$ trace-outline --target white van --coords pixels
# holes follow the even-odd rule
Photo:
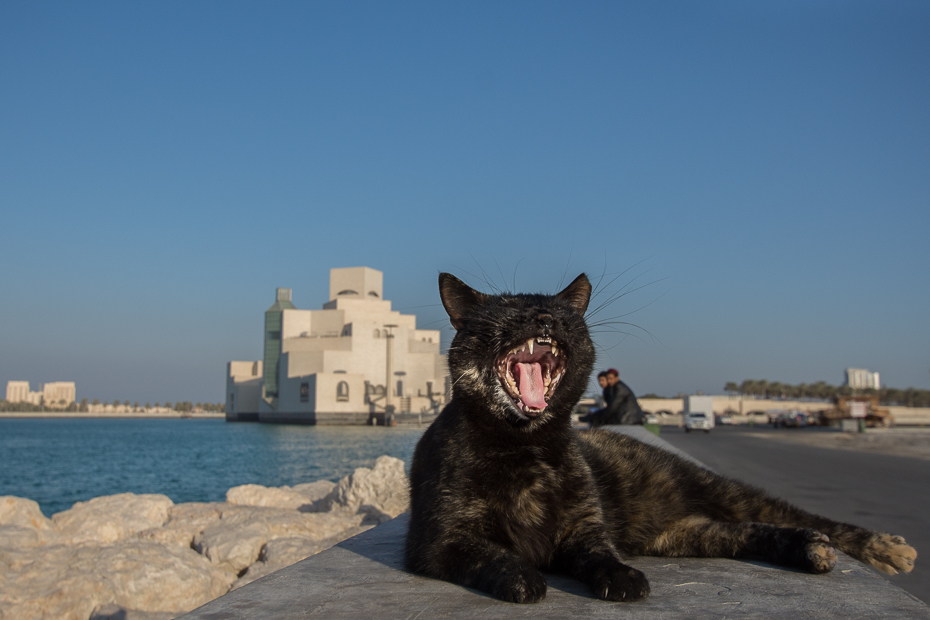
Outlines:
[[[703,430],[709,433],[715,424],[713,405],[713,397],[705,396],[686,396],[684,402],[684,421],[686,433],[691,430]]]
[[[690,432],[692,430],[704,430],[704,432],[709,433],[714,426],[714,420],[712,416],[708,416],[706,413],[698,411],[685,414],[685,428],[686,432]]]

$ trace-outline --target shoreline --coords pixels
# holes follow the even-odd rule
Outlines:
[[[225,413],[219,412],[203,412],[199,413],[181,412],[148,412],[140,413],[118,412],[109,413],[105,412],[0,412],[0,419],[50,418],[55,419],[71,418],[86,419],[92,418],[107,419],[150,419],[167,418],[200,419],[225,419]]]
[[[362,467],[334,482],[323,479],[291,486],[267,487],[253,483],[228,488],[224,501],[176,503],[164,494],[121,493],[94,497],[46,517],[35,500],[18,496],[0,496],[0,527],[4,559],[0,569],[0,616],[33,620],[49,618],[177,617],[219,596],[319,552],[407,511],[409,490],[403,460],[381,455],[372,468]]]

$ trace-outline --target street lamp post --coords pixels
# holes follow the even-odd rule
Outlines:
[[[391,330],[398,325],[389,324],[383,326],[385,331],[386,347],[386,370],[385,393],[385,424],[388,425],[388,416],[393,413],[393,407],[391,386],[391,382],[393,375],[393,343],[394,335]]]

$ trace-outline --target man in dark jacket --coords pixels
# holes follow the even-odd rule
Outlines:
[[[604,396],[606,403],[605,408],[593,413],[591,417],[592,426],[623,424],[640,424],[644,422],[645,414],[639,406],[638,402],[633,392],[626,384],[619,380],[619,372],[615,369],[608,369],[607,374],[607,386],[604,391]]]

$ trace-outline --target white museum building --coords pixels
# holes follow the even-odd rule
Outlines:
[[[227,421],[253,421],[316,424],[382,424],[405,418],[437,414],[447,401],[450,389],[446,359],[440,352],[440,331],[417,329],[415,316],[392,310],[390,301],[383,299],[383,273],[367,267],[331,268],[329,301],[319,310],[298,310],[291,301],[291,289],[278,287],[275,302],[265,313],[264,358],[257,361],[230,361],[227,367],[226,414]]]

